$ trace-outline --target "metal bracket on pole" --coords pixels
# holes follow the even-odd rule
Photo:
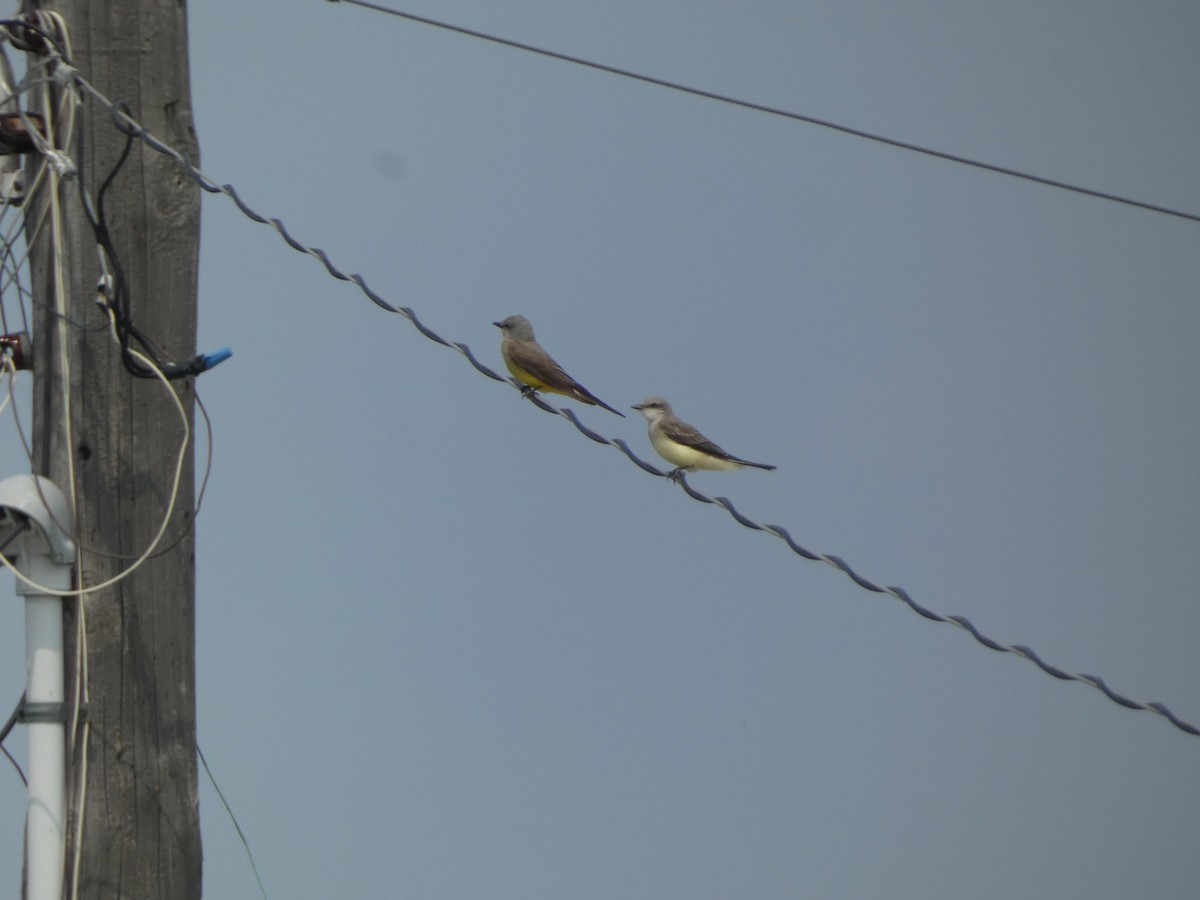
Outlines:
[[[40,722],[45,723],[66,723],[70,720],[66,703],[23,703],[17,712],[17,721],[23,724],[28,724]]]

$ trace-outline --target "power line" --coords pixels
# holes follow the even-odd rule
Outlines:
[[[1004,644],[985,635],[964,616],[942,615],[918,604],[900,587],[880,585],[860,575],[839,557],[811,551],[798,544],[783,526],[759,523],[741,513],[728,498],[709,496],[694,489],[681,477],[680,483],[686,493],[697,502],[716,505],[726,510],[733,519],[745,527],[781,538],[795,554],[807,560],[823,562],[835,567],[861,588],[876,593],[887,594],[905,603],[910,609],[928,620],[953,625],[971,634],[980,644],[995,651],[1014,654],[1032,663],[1056,679],[1084,683],[1100,691],[1114,703],[1129,709],[1155,712],[1186,733],[1200,737],[1200,728],[1179,718],[1161,703],[1136,701],[1115,692],[1099,677],[1086,674],[1073,674],[1045,662],[1028,646]],[[272,226],[289,247],[320,261],[332,278],[354,283],[371,301],[384,310],[404,316],[425,337],[463,355],[477,371],[491,379],[508,383],[519,390],[524,386],[513,378],[503,377],[478,361],[465,343],[445,338],[421,322],[411,308],[395,306],[371,289],[360,274],[346,274],[337,267],[323,250],[304,244],[289,233],[280,219],[262,215],[246,204],[231,185],[219,185],[194,166],[186,157],[150,133],[76,73],[76,81],[113,112],[112,121],[117,128],[142,140],[147,146],[175,160],[206,192],[227,195],[245,216],[255,222]],[[530,394],[530,401],[544,411],[560,416],[568,421],[585,437],[618,450],[646,472],[661,477],[668,474],[637,456],[623,439],[606,437],[584,426],[572,411],[553,406],[536,394]]]
[[[383,6],[363,0],[330,0],[330,2],[344,2],[459,34],[684,93],[771,115],[809,124],[892,147],[1074,193],[1200,223],[1199,215],[1065,182],[1007,167],[974,159],[772,106],[742,99],[609,65]]]
[[[202,766],[219,799],[231,821],[244,848],[262,897],[267,900],[267,894],[247,838],[236,817],[231,807],[220,788],[198,743],[196,747],[197,755]]]

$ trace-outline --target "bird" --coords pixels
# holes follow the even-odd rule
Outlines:
[[[508,369],[513,376],[525,385],[521,392],[526,396],[540,390],[560,394],[590,405],[597,405],[619,416],[624,414],[601,400],[570,376],[535,340],[533,329],[528,319],[520,315],[513,315],[493,324],[502,331],[501,354]]]
[[[698,469],[731,471],[747,466],[768,470],[777,469],[774,465],[749,461],[730,454],[707,438],[693,426],[677,417],[668,401],[658,396],[651,396],[631,408],[639,411],[649,423],[648,432],[651,445],[660,456],[676,466],[667,476],[670,481],[679,481],[684,471],[693,471]]]

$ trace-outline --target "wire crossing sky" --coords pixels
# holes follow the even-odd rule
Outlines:
[[[1114,691],[1099,676],[1071,673],[1044,661],[1029,646],[1004,644],[985,635],[965,617],[939,614],[916,603],[903,588],[880,585],[858,574],[840,557],[810,551],[795,542],[784,527],[759,523],[743,515],[727,498],[710,496],[696,490],[681,477],[680,483],[687,494],[699,502],[718,505],[726,510],[734,520],[748,528],[779,537],[798,555],[808,560],[825,562],[844,573],[857,585],[871,592],[890,594],[927,620],[954,625],[967,632],[985,647],[1025,659],[1056,679],[1084,683],[1098,690],[1116,704],[1128,709],[1155,712],[1187,734],[1200,737],[1200,729],[1176,716],[1163,704],[1156,702],[1141,703]],[[271,225],[291,249],[316,258],[333,278],[354,283],[375,304],[386,311],[404,316],[429,340],[455,350],[465,357],[478,372],[493,380],[506,381],[519,390],[523,386],[514,379],[502,377],[479,361],[465,343],[445,338],[421,322],[412,309],[393,305],[369,287],[361,275],[343,273],[322,250],[305,244],[291,235],[280,219],[262,215],[246,204],[231,185],[220,185],[207,176],[171,147],[145,130],[115,103],[107,99],[83,78],[77,75],[77,82],[110,109],[112,124],[124,133],[139,138],[150,148],[175,160],[206,192],[228,195],[246,217],[257,223]],[[541,410],[566,418],[581,434],[593,441],[615,447],[646,472],[663,477],[667,474],[635,455],[624,440],[607,438],[583,425],[573,412],[556,407],[534,394],[530,398]]]
[[[433,27],[669,89],[767,114],[805,123],[885,145],[1042,185],[1152,212],[1200,223],[1199,215],[1014,169],[961,156],[810,116],[646,75],[459,26],[372,3],[367,0],[328,0],[362,7]]]

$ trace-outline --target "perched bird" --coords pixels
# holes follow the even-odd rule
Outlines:
[[[668,474],[669,480],[678,481],[683,471],[692,471],[697,469],[714,470],[735,470],[749,466],[773,471],[777,466],[745,460],[728,453],[707,438],[694,427],[675,416],[670,404],[662,397],[652,396],[631,408],[641,412],[649,423],[648,432],[651,445],[660,456],[677,467]]]
[[[564,395],[589,405],[598,405],[620,416],[624,414],[605,403],[572,378],[535,340],[532,326],[524,316],[515,315],[494,323],[502,332],[501,354],[510,373],[526,386],[522,392],[527,394],[541,390]]]

